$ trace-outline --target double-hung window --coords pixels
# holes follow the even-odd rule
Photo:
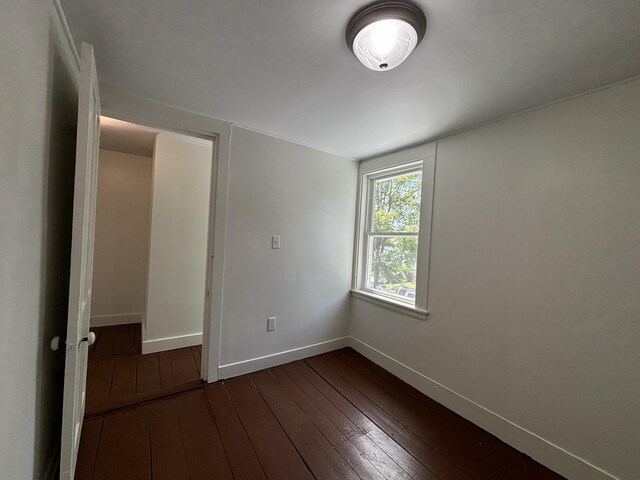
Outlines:
[[[433,155],[389,166],[378,160],[369,168],[366,162],[361,166],[359,224],[358,242],[356,246],[356,273],[354,277],[354,294],[360,298],[390,305],[404,312],[411,312],[418,316],[426,316],[426,310],[429,236],[433,182]],[[390,160],[398,159],[397,153]]]
[[[367,202],[367,227],[365,233],[365,239],[367,255],[366,259],[363,285],[366,290],[410,304],[415,304],[416,273],[421,197],[422,171],[421,166],[376,177],[369,178],[369,198]]]

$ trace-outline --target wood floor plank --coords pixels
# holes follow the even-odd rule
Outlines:
[[[144,405],[148,403],[177,395],[203,387],[203,381],[189,383],[171,387],[143,394],[137,394],[133,396],[115,400],[109,401],[105,404],[95,405],[85,410],[85,418],[90,420],[95,418],[117,413],[127,408],[131,408]]]
[[[388,392],[400,392],[419,402],[411,407],[426,413],[433,412],[443,420],[441,421],[429,414],[429,422],[442,428],[457,432],[476,444],[484,458],[506,474],[510,478],[520,478],[524,480],[549,479],[556,479],[563,478],[495,437],[424,394],[349,347],[335,352],[343,361],[364,376]]]
[[[388,434],[406,450],[436,475],[442,479],[468,479],[472,478],[456,465],[442,455],[431,446],[418,437],[405,427],[397,422],[396,420],[327,365],[325,358],[314,357],[306,361],[310,366],[329,383],[339,390],[341,394]]]
[[[175,401],[178,407],[179,416],[184,445],[187,455],[187,461],[191,480],[206,480],[210,479],[223,480],[232,480],[234,477],[231,471],[218,429],[211,417],[203,389],[199,389],[177,397]]]
[[[135,352],[134,344],[135,340],[135,336],[136,324],[124,324],[116,326],[116,336],[114,344],[113,354],[127,353]]]
[[[87,381],[87,404],[86,415],[93,416],[110,411],[117,410],[127,406],[151,400],[155,397],[171,395],[192,389],[201,381],[199,362],[201,358],[195,353],[202,351],[193,347],[156,353],[143,356],[138,346],[141,327],[140,323],[102,327],[98,331],[98,339],[94,345],[96,349],[89,357],[89,367]]]
[[[137,369],[136,392],[138,395],[160,390],[162,387],[159,362],[157,353],[150,354],[137,356]]]
[[[198,370],[198,373],[201,374],[201,355],[200,351],[199,346],[192,346],[191,348],[191,352],[192,354]]]
[[[112,355],[116,338],[116,326],[107,326],[101,328],[100,336],[92,353],[93,357],[97,357],[107,355]]]
[[[304,361],[299,361],[286,366],[286,370],[289,375],[293,375],[289,368],[294,368],[324,397],[319,399],[316,394],[301,382],[299,382],[303,389],[325,413],[332,416],[336,422],[341,421],[340,416],[336,417],[328,403],[333,405],[346,417],[362,431],[381,449],[410,475],[414,478],[436,480],[438,477],[415,458],[382,429],[359,410],[337,390],[327,382],[319,375]]]
[[[232,379],[223,383],[230,397],[259,458],[268,479],[291,479],[310,480],[315,479],[310,472],[278,422],[250,380],[246,376]]]
[[[441,418],[424,408],[420,408],[420,404],[413,399],[399,392],[389,392],[380,388],[370,379],[360,374],[351,366],[343,361],[334,351],[318,357],[326,364],[390,416],[462,470],[473,479],[506,479],[506,475],[483,458],[479,446],[467,437],[446,427]]]
[[[149,430],[151,454],[151,468],[153,480],[189,479],[189,473],[183,441],[183,436],[180,425],[177,406],[175,400],[171,398],[149,404],[141,408],[147,415]]]
[[[132,352],[127,354],[120,354],[116,356],[115,364],[109,399],[110,401],[133,397],[136,391],[137,375],[137,356]]]
[[[93,480],[151,480],[149,430],[145,412],[141,409],[134,409],[124,412],[108,416],[104,418],[103,430],[93,475]]]
[[[191,349],[189,347],[169,351],[170,355],[173,374],[175,384],[181,384],[196,381],[200,378],[198,369],[191,353]]]
[[[316,479],[333,480],[356,480],[360,478],[354,471],[346,460],[338,453],[306,415],[286,393],[267,369],[250,376],[252,383],[257,386],[259,392]],[[380,473],[372,467],[364,479],[373,478],[375,473]]]
[[[216,383],[207,385],[204,390],[221,437],[235,480],[257,480],[266,479],[260,463],[244,428],[222,383]]]
[[[109,397],[115,363],[115,356],[98,356],[90,359],[88,363],[86,403],[88,407],[105,403],[108,401]]]
[[[162,388],[166,388],[174,386],[175,384],[172,365],[171,360],[171,355],[169,351],[164,351],[162,352],[158,352],[158,357],[160,372],[161,382]]]
[[[92,480],[94,468],[99,446],[103,423],[103,419],[99,418],[91,421],[85,422],[82,427],[81,440],[76,468],[75,480]]]
[[[359,391],[318,359],[314,357],[305,361],[312,369],[374,423],[379,428],[392,438],[405,450],[416,459],[436,477],[446,480],[452,479],[469,480],[468,476],[453,464],[441,456],[428,445],[396,422]]]
[[[86,421],[83,427],[77,470],[78,480],[144,480],[173,478],[188,480],[215,479],[236,480],[295,479],[400,480],[419,479],[436,480],[493,478],[557,480],[561,478],[483,431],[456,416],[426,397],[351,352],[343,350],[207,386],[179,394],[176,386],[161,391],[165,398],[153,401],[149,394],[136,395],[148,403]],[[135,353],[91,358],[90,368],[94,373],[100,364],[106,375],[116,373],[114,394],[124,385],[128,370],[119,359],[134,358],[141,370],[156,370],[155,384],[162,383],[160,353],[143,365]],[[504,466],[493,463],[500,470],[494,478],[491,470],[469,471],[465,454],[475,462],[479,451],[487,461],[510,463]],[[164,352],[169,363],[169,374],[173,376],[170,353]],[[194,349],[187,349],[195,366]],[[448,435],[464,437],[453,442]],[[474,442],[483,442],[481,449]]]
[[[314,385],[292,364],[287,364],[281,368],[292,381],[331,422],[341,431],[386,478],[401,479],[407,478],[411,472],[425,476],[426,469],[395,442],[338,393],[326,384],[325,392],[335,403],[329,400],[317,387],[322,388],[322,386]],[[314,374],[305,364],[299,364]],[[409,464],[407,471],[400,466]],[[341,406],[345,413],[337,407]],[[346,413],[352,416],[347,418]],[[415,468],[410,468],[413,463]],[[323,380],[319,379],[317,383]]]
[[[335,352],[341,358],[364,376],[373,380],[379,385],[385,387],[390,388],[394,391],[399,391],[411,396],[424,404],[428,408],[435,411],[457,428],[462,428],[466,433],[474,436],[478,435],[482,436],[487,433],[472,423],[461,417],[392,374],[349,347]]]
[[[389,457],[373,442],[353,424],[348,425],[342,430],[326,415],[320,409],[303,391],[285,371],[283,367],[277,367],[270,370],[272,374],[287,393],[305,413],[333,446],[351,466],[361,478],[409,480],[411,477]],[[337,415],[341,418],[336,423],[343,425],[349,421],[333,407],[333,418]]]

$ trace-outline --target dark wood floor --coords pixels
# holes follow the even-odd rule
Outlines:
[[[87,380],[86,416],[90,416],[137,402],[144,401],[186,389],[200,383],[201,346],[197,346],[143,355],[141,353],[140,323],[114,326],[92,328],[97,337],[96,342],[90,347]]]
[[[76,478],[80,480],[251,479],[442,479],[557,479],[562,478],[414,389],[351,349],[338,351],[209,385],[120,412],[84,421]]]

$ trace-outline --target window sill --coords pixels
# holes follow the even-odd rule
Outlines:
[[[358,299],[368,302],[394,312],[415,318],[421,320],[426,320],[430,312],[420,309],[373,294],[365,291],[352,289],[351,292],[351,296]]]

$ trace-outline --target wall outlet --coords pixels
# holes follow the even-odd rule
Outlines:
[[[276,317],[268,317],[267,330],[268,331],[275,331],[276,327]]]
[[[279,235],[276,235],[272,236],[272,249],[280,249],[280,237]]]

